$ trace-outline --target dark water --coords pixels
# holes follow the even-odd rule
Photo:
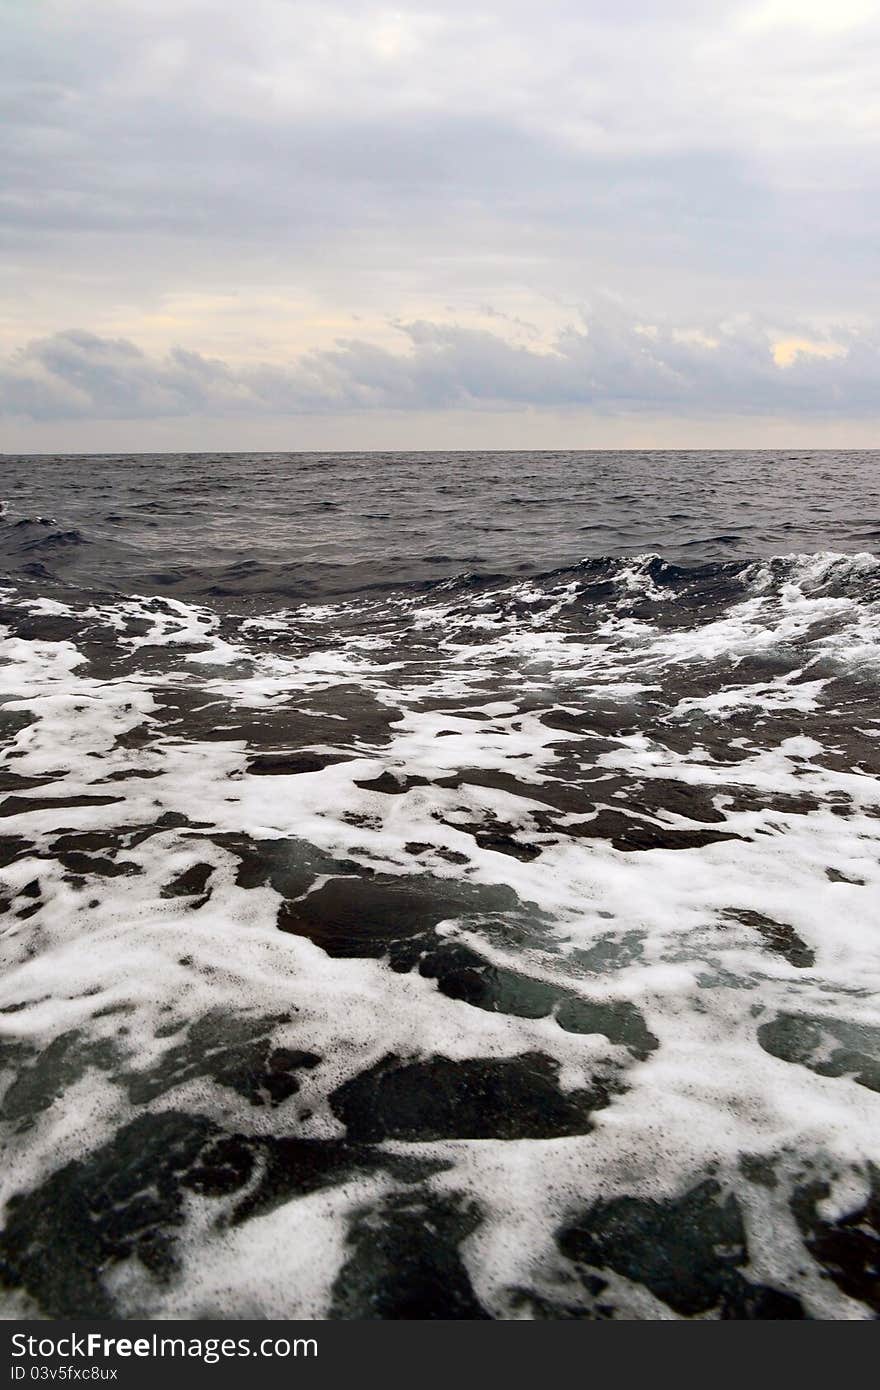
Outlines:
[[[357,592],[367,587],[450,577],[463,571],[485,574],[534,574],[594,556],[629,556],[652,551],[686,565],[804,552],[876,550],[880,541],[880,451],[799,454],[659,452],[639,453],[108,456],[2,459],[3,495],[13,508],[0,535],[0,557],[16,571],[38,565],[70,582],[127,589],[140,585],[181,597],[255,594],[291,599]]]
[[[0,533],[0,1117],[5,1149],[0,1275],[5,1315],[383,1318],[872,1318],[880,1311],[880,783],[880,453],[349,455],[2,459]]]

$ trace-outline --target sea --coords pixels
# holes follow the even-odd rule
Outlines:
[[[0,456],[0,1132],[0,1307],[5,1318],[296,1319],[874,1319],[880,1304],[880,452],[643,452]]]

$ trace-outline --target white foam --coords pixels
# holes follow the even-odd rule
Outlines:
[[[625,1085],[587,1135],[561,1139],[392,1144],[389,1149],[444,1161],[428,1190],[475,1201],[484,1218],[462,1251],[475,1291],[495,1316],[520,1316],[516,1287],[585,1306],[586,1295],[554,1243],[556,1227],[596,1201],[622,1196],[675,1198],[710,1171],[735,1188],[749,1230],[752,1277],[798,1294],[813,1317],[864,1317],[866,1309],[829,1283],[805,1250],[786,1203],[803,1155],[834,1178],[824,1217],[851,1211],[863,1196],[865,1166],[880,1141],[880,1095],[848,1076],[826,1076],[768,1053],[756,1030],[782,1013],[880,1028],[879,783],[838,757],[814,717],[827,714],[828,670],[859,674],[877,660],[879,631],[871,604],[814,591],[873,573],[864,556],[847,562],[805,560],[782,588],[767,568],[755,569],[750,596],[701,626],[665,628],[618,613],[572,632],[577,583],[539,612],[541,593],[518,586],[519,616],[511,616],[510,593],[389,603],[384,612],[422,633],[417,650],[370,632],[303,655],[248,645],[251,635],[292,633],[340,618],[340,604],[243,622],[234,640],[220,637],[218,617],[202,606],[144,598],[88,610],[131,658],[125,673],[99,679],[72,643],[3,638],[4,708],[36,716],[11,739],[8,771],[56,780],[30,791],[42,808],[7,815],[3,833],[29,837],[36,852],[0,871],[17,912],[35,876],[43,897],[36,915],[3,917],[1,1006],[28,1006],[0,1016],[0,1034],[41,1045],[70,1030],[118,1044],[130,1073],[148,1075],[191,1022],[217,1009],[254,1018],[290,1013],[291,1023],[274,1025],[273,1044],[318,1053],[299,1094],[273,1112],[202,1076],[151,1101],[152,1109],[183,1108],[242,1134],[331,1138],[343,1132],[327,1094],[382,1058],[498,1058],[539,1051],[556,1061],[563,1090],[587,1084],[598,1066],[626,1060]],[[305,839],[325,853],[388,874],[433,874],[510,887],[547,917],[524,947],[450,918],[439,934],[479,949],[486,961],[591,1000],[633,1004],[660,1045],[639,1062],[601,1035],[566,1033],[552,1017],[530,1019],[473,1008],[416,973],[398,974],[380,960],[331,958],[308,940],[276,930],[277,892],[236,886],[237,858],[209,835]],[[352,1178],[226,1230],[211,1199],[190,1199],[178,1277],[161,1287],[134,1261],[111,1276],[119,1307],[131,1316],[326,1316],[352,1213],[391,1191],[389,1177]],[[246,745],[163,733],[157,696],[182,687],[248,710],[309,712],[309,700],[349,685],[401,714],[384,742],[353,749],[347,724],[343,760],[310,773],[269,777],[249,773]],[[629,801],[654,781],[706,793],[724,821],[704,825],[673,809],[653,817],[653,825],[742,836],[692,849],[625,850],[567,831],[593,813],[559,814],[549,831],[534,828],[548,780],[574,781],[579,758],[596,808],[635,814]],[[86,1155],[138,1112],[113,1077],[93,1066],[16,1138],[4,1194],[35,1187],[64,1162]],[[73,882],[47,851],[61,831],[152,825],[170,811],[208,829],[204,837],[173,826],[124,851],[137,874]],[[548,714],[643,700],[666,702],[657,731],[593,736],[554,728]],[[716,732],[742,713],[800,723],[781,737],[737,727],[740,759],[719,761],[696,736],[687,748],[659,736],[703,720]],[[805,969],[772,951],[743,912],[782,922],[815,957]],[[199,862],[212,866],[211,897],[202,907],[161,895],[169,880]],[[645,1288],[609,1274],[609,1296],[628,1316],[674,1316]],[[540,854],[528,861],[476,843],[471,829],[500,820]],[[742,1155],[766,1156],[779,1166],[775,1196],[741,1178]],[[520,788],[435,785],[467,768],[517,779]],[[357,786],[385,771],[430,780],[396,796]],[[640,560],[618,578],[623,589],[660,599]],[[762,658],[790,659],[790,670],[756,681],[735,673]],[[44,800],[85,794],[121,797],[104,805],[42,807]],[[709,672],[718,688],[679,695],[677,682]],[[31,611],[68,616],[74,609],[37,600]],[[137,729],[150,736],[140,749],[117,742]],[[124,635],[132,618],[150,621],[148,633]],[[748,793],[747,809],[732,809],[734,792]],[[406,847],[413,842],[434,847],[425,859]],[[146,665],[152,647],[172,656]]]

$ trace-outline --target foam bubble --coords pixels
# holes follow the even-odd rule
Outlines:
[[[641,556],[599,583],[592,572],[473,590],[460,586],[246,616],[151,596],[79,605],[7,593],[3,704],[0,1034],[7,1066],[3,1121],[12,1161],[4,1174],[11,1309],[25,1295],[48,1315],[301,1317],[401,1315],[400,1267],[450,1316],[870,1316],[872,1296],[854,1254],[843,1274],[825,1254],[871,1212],[872,1159],[880,1139],[877,729],[874,678],[880,642],[872,556],[772,561],[703,594],[700,577]],[[91,1214],[71,1258],[89,1277],[76,1279],[51,1220],[69,1201]],[[669,1288],[651,1252],[685,1239],[691,1283]],[[105,1221],[104,1188],[125,1213],[121,1238]],[[31,621],[69,623],[62,638],[28,635]],[[154,1217],[140,1224],[134,1193],[157,1193]]]

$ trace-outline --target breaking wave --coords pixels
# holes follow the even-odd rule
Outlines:
[[[876,1274],[880,1229],[880,1009],[879,559],[872,553],[880,495],[876,455],[569,455],[5,460],[0,542],[0,1122],[5,1150],[0,1286],[7,1317],[874,1318],[880,1310]]]
[[[8,1315],[148,1317],[868,1318],[880,1311],[874,1265],[880,1233],[880,925],[877,678],[880,671],[880,562],[874,555],[822,553],[686,565],[653,555],[610,556],[529,575],[462,573],[369,587],[360,573],[348,592],[267,604],[264,567],[228,567],[223,595],[114,592],[19,567],[1,594],[0,901],[5,1229],[0,1249]],[[65,528],[45,535],[64,550]]]

